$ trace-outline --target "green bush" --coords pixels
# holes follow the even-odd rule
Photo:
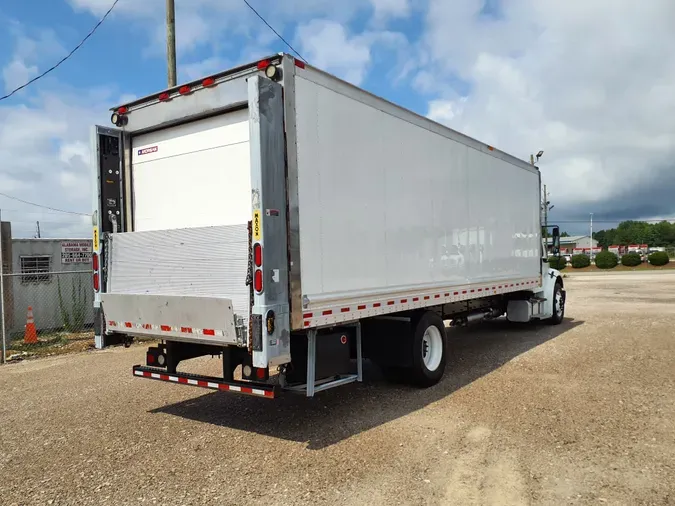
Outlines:
[[[658,266],[662,266],[668,264],[670,259],[666,252],[657,251],[653,253],[648,256],[648,260],[651,265]]]
[[[596,266],[600,269],[611,269],[617,266],[618,262],[618,258],[616,254],[608,251],[602,251],[595,256],[595,262]]]
[[[590,266],[590,259],[588,255],[582,254],[576,254],[578,255],[573,255],[571,259],[571,263],[573,268],[584,268]]]
[[[554,269],[561,270],[565,269],[566,265],[566,261],[564,257],[552,256],[548,258],[549,266]]]
[[[640,265],[642,262],[641,256],[638,253],[632,252],[626,254],[622,256],[621,261],[622,265],[629,267],[634,267]]]

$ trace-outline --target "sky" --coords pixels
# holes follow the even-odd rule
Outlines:
[[[539,166],[553,206],[548,222],[560,221],[570,233],[585,233],[590,212],[594,213],[597,229],[623,219],[675,218],[675,33],[672,29],[675,7],[673,0],[564,2],[550,0],[249,0],[252,5],[312,64],[394,102],[523,159],[544,149]],[[51,74],[0,103],[0,193],[79,214],[66,214],[31,206],[0,196],[1,219],[12,222],[14,237],[33,237],[38,219],[43,237],[89,237],[91,226],[92,190],[89,139],[92,124],[109,125],[109,107],[162,90],[166,85],[164,0],[120,0],[112,14],[82,49]],[[9,92],[54,64],[79,42],[111,5],[113,0],[36,0],[0,3],[0,92]],[[178,82],[189,80],[288,49],[240,0],[176,0]]]

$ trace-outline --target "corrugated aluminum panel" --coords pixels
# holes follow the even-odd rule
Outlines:
[[[119,294],[144,294],[221,297],[231,299],[235,314],[248,318],[249,308],[249,288],[245,285],[248,263],[248,233],[246,224],[234,225],[123,233],[113,234],[109,240],[109,266],[108,293]]]

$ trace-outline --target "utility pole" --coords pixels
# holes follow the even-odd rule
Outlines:
[[[593,262],[593,213],[590,213],[590,257],[591,265]]]
[[[544,240],[546,248],[547,258],[548,256],[548,242],[547,223],[548,209],[549,203],[547,190],[547,186],[545,185],[543,186],[544,192],[543,206],[544,210]]]
[[[176,66],[176,54],[175,31],[175,9],[174,0],[166,0],[166,20],[167,42],[167,54],[168,76],[168,88],[174,87],[177,85]]]
[[[41,238],[40,224],[38,220],[36,223],[36,229],[37,227],[36,234],[38,239]]]
[[[6,347],[5,314],[5,309],[4,286],[5,281],[4,274],[3,244],[2,223],[2,213],[0,209],[0,324],[1,346],[1,356],[0,363],[4,364],[6,361]]]
[[[547,195],[546,185],[544,185],[544,197],[543,201],[544,219],[544,225],[543,230],[545,253],[548,258],[548,245],[547,222],[547,216],[549,208],[548,193]],[[533,167],[535,167],[535,163],[538,163],[544,152],[543,150],[539,150],[536,155],[532,154],[530,156],[530,162]],[[541,220],[541,213],[540,218]]]

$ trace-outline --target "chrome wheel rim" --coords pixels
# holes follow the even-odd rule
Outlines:
[[[426,368],[430,371],[435,371],[439,366],[442,358],[443,350],[443,344],[442,335],[440,331],[437,327],[432,325],[425,330],[422,341],[422,347],[423,361]]]

